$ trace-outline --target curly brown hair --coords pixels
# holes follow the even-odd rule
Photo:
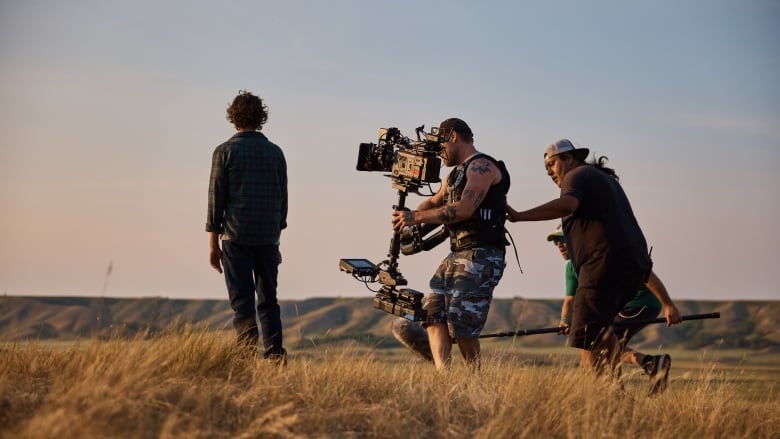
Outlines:
[[[260,130],[268,117],[268,108],[265,106],[260,98],[245,90],[240,90],[238,95],[234,99],[232,103],[227,109],[226,119],[234,125],[239,130]]]

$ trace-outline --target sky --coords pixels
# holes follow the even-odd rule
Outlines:
[[[289,225],[281,237],[280,299],[297,300],[315,297],[371,297],[374,293],[338,269],[339,258],[387,259],[392,230],[390,216],[399,196],[383,173],[357,172],[355,168],[359,143],[376,141],[379,128],[396,127],[412,138],[416,126],[434,127],[447,117],[462,117],[472,128],[477,149],[505,161],[511,174],[510,205],[526,210],[560,195],[545,172],[542,157],[545,146],[563,137],[610,159],[608,165],[616,169],[650,246],[657,273],[675,300],[780,300],[774,262],[778,246],[780,129],[780,2],[776,0],[606,1],[295,1],[76,1],[2,0],[0,10],[0,295],[160,297],[195,299],[226,299],[224,279],[209,266],[205,225],[212,150],[235,132],[225,118],[225,109],[241,88],[261,96],[271,112],[262,132],[283,148],[289,166]],[[564,289],[564,261],[546,238],[558,221],[508,224],[516,248],[507,252],[507,269],[495,297],[560,298]],[[399,267],[413,289],[426,293],[430,276],[448,250],[446,244],[424,253],[399,258]],[[414,207],[424,199],[411,193],[405,203]]]

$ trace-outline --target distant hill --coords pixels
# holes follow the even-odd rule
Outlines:
[[[216,330],[232,330],[231,322],[232,316],[227,300],[190,300],[159,298],[136,298],[42,297],[0,296],[0,342],[35,339],[48,340],[71,340],[111,335],[134,336],[138,333],[157,333],[175,322],[189,322]],[[637,347],[670,347],[697,348],[712,346],[780,351],[780,329],[777,324],[777,317],[780,313],[780,301],[678,301],[682,314],[720,312],[721,318],[686,322],[668,329],[664,324],[651,325],[635,337],[632,344]],[[394,316],[373,308],[372,297],[360,298],[321,298],[281,302],[286,343],[321,345],[344,339],[355,339],[378,347],[399,346],[390,334],[390,323]],[[515,298],[494,300],[484,334],[556,326],[560,315],[560,300],[532,300]],[[518,343],[528,346],[562,346],[565,339],[555,334],[545,334],[517,338]]]

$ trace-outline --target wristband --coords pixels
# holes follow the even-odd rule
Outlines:
[[[561,320],[560,321],[564,323],[569,324],[571,323],[569,319],[566,317],[561,317]]]

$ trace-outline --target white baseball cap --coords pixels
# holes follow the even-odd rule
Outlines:
[[[562,153],[572,151],[575,158],[580,161],[584,161],[587,157],[589,153],[589,148],[575,148],[571,141],[567,139],[561,139],[550,145],[546,149],[544,155],[544,159],[558,155]]]

